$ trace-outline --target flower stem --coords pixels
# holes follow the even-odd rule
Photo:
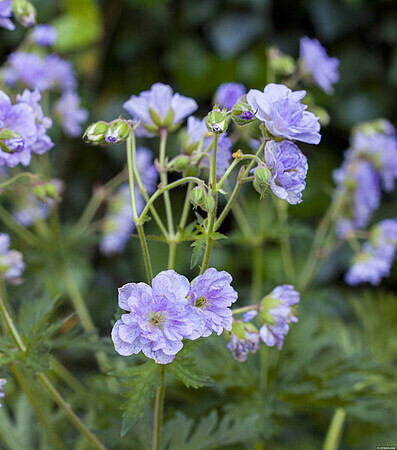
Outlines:
[[[323,450],[338,450],[340,443],[343,431],[344,422],[346,417],[346,409],[340,407],[335,410],[331,423],[327,432],[325,440],[323,446]]]
[[[194,183],[190,182],[187,187],[185,199],[180,221],[179,224],[179,228],[184,229],[188,216],[188,215],[190,208],[190,202],[189,198],[192,188],[193,190]]]
[[[153,277],[153,274],[151,264],[150,255],[147,242],[144,231],[143,226],[137,224],[136,226],[141,245],[142,252],[144,260],[145,268],[147,279],[150,285]]]
[[[12,184],[22,178],[26,178],[24,177],[30,178],[31,181],[37,181],[39,178],[39,176],[35,174],[33,174],[29,172],[22,172],[20,173],[0,184],[0,189],[6,188],[8,186]]]
[[[294,267],[291,249],[290,238],[288,227],[288,204],[286,201],[275,199],[279,228],[283,228],[283,232],[280,238],[280,243],[284,272],[289,282],[295,281],[295,269]]]
[[[165,162],[165,154],[167,138],[167,128],[160,128],[160,141],[159,158],[159,162],[161,170],[160,175],[161,182],[163,187],[167,186],[168,182],[167,172],[167,168]],[[168,232],[169,236],[173,236],[174,232],[173,217],[170,197],[168,191],[164,191],[164,200],[167,220]]]
[[[257,304],[253,305],[251,305],[243,307],[232,309],[232,314],[234,315],[243,313],[247,311],[253,310],[257,310],[259,309],[259,305]]]
[[[40,247],[42,244],[41,240],[34,234],[15,220],[13,216],[4,208],[0,204],[0,220],[2,220],[7,227],[8,227],[20,237],[31,246]]]
[[[154,422],[153,437],[152,450],[159,450],[161,446],[161,435],[163,419],[163,414],[165,391],[165,365],[160,365],[160,371],[161,383],[159,387],[157,388],[156,393],[154,413]]]

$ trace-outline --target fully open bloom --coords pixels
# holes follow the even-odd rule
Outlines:
[[[177,93],[174,94],[170,86],[159,83],[155,83],[150,90],[141,92],[138,96],[132,95],[128,101],[124,103],[124,107],[132,116],[134,121],[141,120],[141,125],[136,130],[137,136],[146,136],[150,137],[158,133],[159,128],[175,129],[180,123],[184,119],[196,110],[198,106],[195,100],[183,96]]]
[[[282,199],[286,199],[291,204],[299,204],[302,200],[302,192],[305,188],[306,184],[305,180],[308,168],[307,158],[294,143],[287,141],[279,142],[271,141],[266,144],[265,151],[265,160],[266,164],[271,171],[272,175],[268,182],[273,193]]]
[[[214,330],[218,335],[222,333],[224,329],[231,331],[233,319],[232,318],[232,312],[229,307],[237,300],[238,296],[237,292],[231,287],[232,278],[230,274],[225,271],[218,271],[213,268],[209,268],[203,274],[198,276],[192,281],[189,294],[192,304],[201,310],[205,318],[205,328],[202,337],[210,336]]]
[[[142,351],[147,357],[154,359],[157,364],[169,364],[183,347],[182,338],[195,339],[200,336],[203,328],[203,318],[197,309],[188,302],[186,298],[189,292],[189,280],[171,269],[160,273],[152,281],[152,288],[144,283],[129,283],[119,289],[119,307],[129,312],[122,315],[120,320],[116,322],[112,331],[112,338],[117,352],[124,356],[136,354]]]
[[[300,42],[300,57],[303,62],[304,69],[310,73],[315,83],[323,89],[327,94],[331,94],[334,90],[333,86],[339,79],[338,67],[339,65],[339,60],[334,57],[328,57],[325,49],[317,39],[310,39],[307,37],[303,37]]]
[[[219,106],[221,108],[226,107],[227,111],[231,110],[240,98],[245,95],[246,91],[245,86],[239,83],[232,82],[228,83],[224,83],[219,86],[216,92],[215,97],[215,101]]]
[[[294,91],[281,84],[276,84],[270,83],[264,89],[264,93],[258,90],[252,89],[247,93],[247,101],[258,119],[264,123],[267,129],[272,135],[284,137],[290,140],[296,140],[317,145],[321,140],[319,118],[310,112],[306,111],[307,106],[300,102],[306,96],[306,91]]]
[[[10,239],[8,235],[4,233],[0,233],[0,276],[2,276],[4,280],[11,281],[17,279],[21,274],[25,266],[22,259],[22,255],[20,252],[13,250],[9,250],[10,243]]]
[[[262,300],[259,315],[259,319],[262,325],[259,331],[260,336],[263,342],[270,347],[276,346],[280,350],[283,345],[284,339],[289,330],[289,324],[299,321],[294,315],[292,306],[300,302],[300,294],[296,291],[292,285],[283,285],[277,287]]]

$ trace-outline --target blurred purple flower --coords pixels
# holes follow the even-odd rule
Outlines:
[[[255,310],[250,310],[246,312],[242,315],[244,323],[245,322],[249,322],[258,315],[258,312]]]
[[[189,294],[192,304],[201,310],[205,318],[205,328],[202,336],[207,337],[214,331],[219,335],[225,330],[231,331],[233,319],[232,318],[232,312],[229,307],[237,300],[238,294],[231,286],[232,278],[230,274],[225,271],[218,272],[215,268],[209,268],[203,274],[198,276],[192,281]]]
[[[189,292],[189,280],[171,269],[160,273],[152,281],[152,287],[144,283],[128,283],[119,289],[119,307],[129,312],[127,314],[123,314],[113,327],[112,338],[116,351],[123,356],[128,356],[142,351],[147,357],[152,359],[159,364],[166,364],[172,362],[177,354],[183,347],[182,338],[195,339],[200,335],[203,328],[203,318],[186,299]]]
[[[296,291],[292,285],[283,285],[277,287],[262,300],[259,316],[260,320],[263,324],[259,331],[260,336],[263,342],[270,347],[276,345],[279,350],[282,348],[284,339],[289,330],[289,323],[297,323],[298,319],[294,316],[292,306],[300,302],[300,294]]]
[[[51,46],[56,42],[57,38],[57,31],[53,26],[45,24],[41,24],[36,26],[33,31],[32,36],[34,43],[41,46]]]
[[[219,86],[216,92],[215,97],[215,101],[221,109],[225,107],[228,111],[232,110],[234,106],[241,97],[245,95],[246,89],[244,85],[233,82],[228,83],[224,83]]]
[[[88,116],[88,112],[85,108],[80,108],[80,98],[76,92],[68,91],[63,93],[61,97],[58,101],[55,107],[56,113],[60,116],[65,133],[69,136],[74,137],[80,136],[82,132],[81,124],[87,120]]]
[[[177,93],[174,94],[170,86],[159,83],[155,83],[150,90],[141,92],[138,96],[132,95],[128,101],[124,103],[123,107],[131,114],[135,122],[140,120],[141,124],[136,131],[137,136],[153,137],[161,127],[172,129],[179,125],[180,122],[196,110],[198,106],[195,100],[183,96]]]
[[[13,281],[17,279],[21,274],[25,267],[22,259],[22,255],[20,252],[13,250],[9,250],[10,243],[10,239],[8,235],[4,233],[0,233],[0,275],[4,280],[9,281]]]
[[[310,112],[306,111],[307,106],[301,103],[307,91],[298,91],[294,92],[282,84],[276,84],[270,83],[264,89],[264,93],[258,90],[252,89],[247,93],[247,102],[255,113],[256,117],[263,122],[268,130],[272,135],[284,137],[287,139],[300,141],[313,144],[317,144],[321,141],[319,118]]]
[[[336,57],[328,57],[325,49],[317,39],[310,39],[307,37],[303,37],[300,42],[300,57],[303,61],[304,69],[310,73],[316,84],[322,88],[327,94],[332,94],[334,90],[332,85],[339,81],[339,75],[338,71],[339,61]]]
[[[12,0],[4,0],[0,1],[0,27],[10,30],[14,30],[15,26],[11,20],[10,17],[12,17]]]
[[[3,378],[0,378],[0,398],[4,398],[5,395],[3,389],[4,384],[8,381],[7,380]],[[2,406],[1,402],[0,404],[0,408]]]
[[[75,73],[70,62],[61,58],[56,54],[49,54],[45,59],[45,69],[48,77],[50,78],[52,86],[59,86],[62,91],[73,91],[77,88],[77,83]]]
[[[305,188],[306,184],[305,180],[306,178],[308,167],[307,159],[296,145],[289,141],[285,141],[278,143],[274,141],[270,141],[266,144],[265,151],[265,160],[266,164],[272,173],[269,183],[271,189],[275,195],[282,199],[286,199],[291,204],[299,204],[302,200],[302,192]]]
[[[232,332],[229,342],[227,345],[227,347],[231,352],[234,359],[241,362],[247,361],[246,360],[249,352],[255,353],[259,350],[260,342],[260,337],[259,333],[247,331],[245,333],[245,339],[241,338]]]

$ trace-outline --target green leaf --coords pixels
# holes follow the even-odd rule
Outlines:
[[[124,436],[142,415],[146,406],[154,397],[155,389],[160,384],[160,374],[159,365],[149,361],[141,365],[117,371],[111,374],[127,378],[122,380],[121,384],[129,389],[123,394],[128,400],[120,406],[123,411],[123,419],[121,432],[121,436]]]
[[[191,260],[190,269],[192,269],[197,266],[204,252],[204,251],[206,244],[206,237],[203,235],[199,235],[194,241],[191,245],[193,249]]]
[[[190,356],[186,356],[181,358],[177,356],[175,360],[167,367],[168,371],[170,372],[188,388],[192,387],[196,389],[201,387],[210,385],[213,382],[211,378],[204,374],[200,367],[197,363],[196,358]]]

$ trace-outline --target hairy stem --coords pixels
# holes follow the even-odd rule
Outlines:
[[[163,415],[165,392],[165,365],[160,365],[160,371],[161,383],[159,387],[157,388],[156,393],[154,413],[154,422],[153,437],[152,450],[159,450],[161,447],[161,435],[163,419]]]

